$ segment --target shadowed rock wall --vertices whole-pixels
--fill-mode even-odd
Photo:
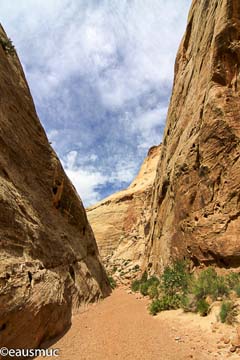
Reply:
[[[70,325],[72,310],[84,302],[94,301],[110,292],[105,272],[100,261],[97,246],[82,203],[73,186],[65,174],[55,153],[49,144],[44,131],[38,119],[27,83],[17,56],[2,28],[0,32],[0,346],[20,348],[32,348],[64,331]]]
[[[187,29],[179,49],[176,60],[174,85],[154,187],[152,198],[152,208],[146,265],[158,272],[174,258],[185,256],[191,258],[195,265],[214,263],[223,267],[240,266],[240,129],[240,2],[236,0],[193,1],[189,14]]]

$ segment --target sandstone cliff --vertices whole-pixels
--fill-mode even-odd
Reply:
[[[146,243],[146,238],[145,234],[147,230],[146,225],[150,210],[150,205],[152,186],[154,179],[161,146],[155,146],[150,149],[146,158],[137,176],[127,189],[112,195],[91,207],[87,211],[87,215],[94,232],[100,253],[106,264],[111,260],[116,266],[119,260],[130,260],[140,264],[144,258],[144,254]]]
[[[175,257],[190,257],[195,265],[215,263],[219,266],[228,267],[240,266],[240,142],[240,101],[240,4],[239,0],[211,0],[199,1],[194,0],[190,10],[186,32],[179,49],[176,60],[174,85],[160,157],[152,197],[152,210],[148,245],[147,264],[155,271],[159,271]]]
[[[50,146],[44,131],[38,119],[24,74],[15,51],[1,27],[0,34],[0,143],[1,150],[0,157],[0,346],[23,348],[32,348],[37,346],[43,341],[58,335],[70,325],[72,310],[84,302],[94,301],[110,292],[105,272],[99,259],[98,250],[81,201],[70,181],[66,176],[56,155]]]

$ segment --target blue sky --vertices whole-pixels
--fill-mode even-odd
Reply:
[[[127,187],[137,173],[149,147],[161,142],[172,84],[174,62],[178,46],[185,29],[190,0],[50,0],[0,0],[1,22],[15,45],[26,74],[40,119],[54,148],[61,160],[67,173],[77,189],[86,207],[87,206],[120,189]]]

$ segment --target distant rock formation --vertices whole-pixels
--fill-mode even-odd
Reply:
[[[9,348],[34,348],[43,342],[60,334],[70,325],[72,310],[85,302],[94,301],[110,293],[107,277],[99,259],[98,250],[81,201],[71,183],[65,174],[55,153],[49,144],[44,131],[38,119],[27,83],[21,66],[13,46],[1,27],[0,32],[0,187],[0,347],[5,346]]]
[[[144,259],[144,254],[146,243],[146,236],[149,230],[147,223],[147,219],[149,218],[152,187],[155,176],[161,145],[151,148],[137,176],[127,189],[112,195],[91,207],[87,211],[87,215],[94,232],[99,249],[101,255],[106,264],[111,259],[112,263],[116,265],[120,261],[130,260],[140,265]]]
[[[152,208],[146,265],[151,269],[158,272],[173,259],[184,256],[190,258],[195,265],[215,263],[219,266],[228,267],[240,266],[240,100],[240,0],[212,0],[198,1],[194,0],[190,11],[186,32],[179,49],[176,60],[174,85],[156,177],[153,189]]]

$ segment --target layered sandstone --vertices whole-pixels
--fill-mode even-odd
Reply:
[[[144,253],[146,244],[146,233],[148,230],[146,226],[149,215],[152,186],[154,179],[161,146],[159,145],[151,148],[137,176],[126,190],[121,191],[108,197],[87,210],[87,215],[94,232],[100,253],[104,260],[111,258],[116,263],[117,259],[129,260],[141,263],[144,257]]]
[[[147,260],[149,267],[158,272],[175,257],[190,257],[195,265],[213,263],[225,267],[240,266],[240,117],[240,2],[236,0],[208,0],[202,1],[194,0],[190,10],[186,32],[179,49],[176,60],[174,85],[153,192]]]
[[[71,323],[72,310],[84,302],[94,301],[110,292],[105,272],[100,262],[97,246],[82,203],[73,186],[65,174],[55,153],[49,144],[44,131],[38,119],[26,80],[21,66],[15,51],[1,27],[0,32],[0,145],[1,149],[0,156],[0,346],[11,348],[32,348],[66,330]]]

